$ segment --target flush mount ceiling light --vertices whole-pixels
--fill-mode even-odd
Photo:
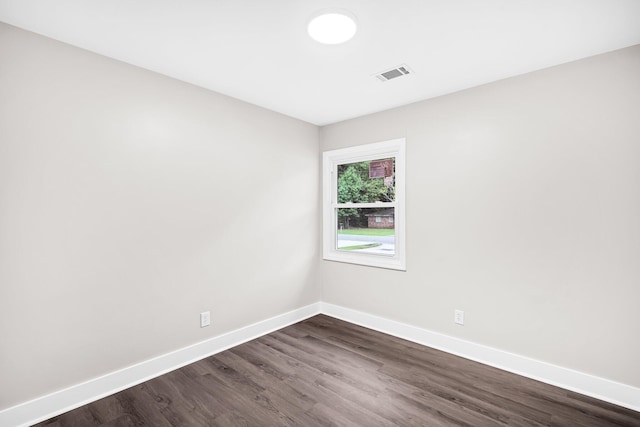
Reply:
[[[355,35],[357,28],[355,16],[349,12],[344,10],[325,10],[318,13],[309,21],[308,30],[310,37],[320,43],[327,44],[338,44],[343,43],[349,40]]]

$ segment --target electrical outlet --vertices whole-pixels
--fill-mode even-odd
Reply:
[[[210,315],[210,311],[208,311],[200,313],[200,326],[203,327],[209,326],[211,322]]]
[[[454,323],[458,324],[459,325],[464,325],[464,311],[456,309],[455,311],[454,309]]]

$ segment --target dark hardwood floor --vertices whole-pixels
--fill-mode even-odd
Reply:
[[[325,316],[320,315],[249,342],[46,421],[38,426],[377,426],[640,426],[640,413],[509,373],[455,356]]]

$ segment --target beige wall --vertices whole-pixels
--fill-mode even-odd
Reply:
[[[320,300],[316,268],[320,255],[317,228],[320,210],[315,189],[319,186],[318,127],[42,37],[0,23],[0,384],[0,409]],[[199,312],[212,310],[212,327],[199,328]]]
[[[640,45],[630,48],[321,128],[321,149],[327,150],[400,137],[407,137],[407,273],[322,261],[323,300],[635,386],[640,386],[640,132]],[[465,310],[465,327],[453,325],[453,313],[455,308]]]
[[[640,167],[640,50],[639,46],[322,128],[318,147],[318,127],[11,27],[0,23],[0,380],[0,409],[317,301],[323,300],[639,387],[640,327]],[[329,262],[320,263],[319,151],[399,137],[407,137],[407,192],[408,272],[401,272]],[[212,327],[199,329],[198,313],[212,310]],[[453,308],[465,309],[465,327],[453,326]]]

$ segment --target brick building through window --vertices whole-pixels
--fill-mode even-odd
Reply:
[[[394,229],[394,209],[383,209],[365,215],[368,220],[368,228],[389,229]]]

